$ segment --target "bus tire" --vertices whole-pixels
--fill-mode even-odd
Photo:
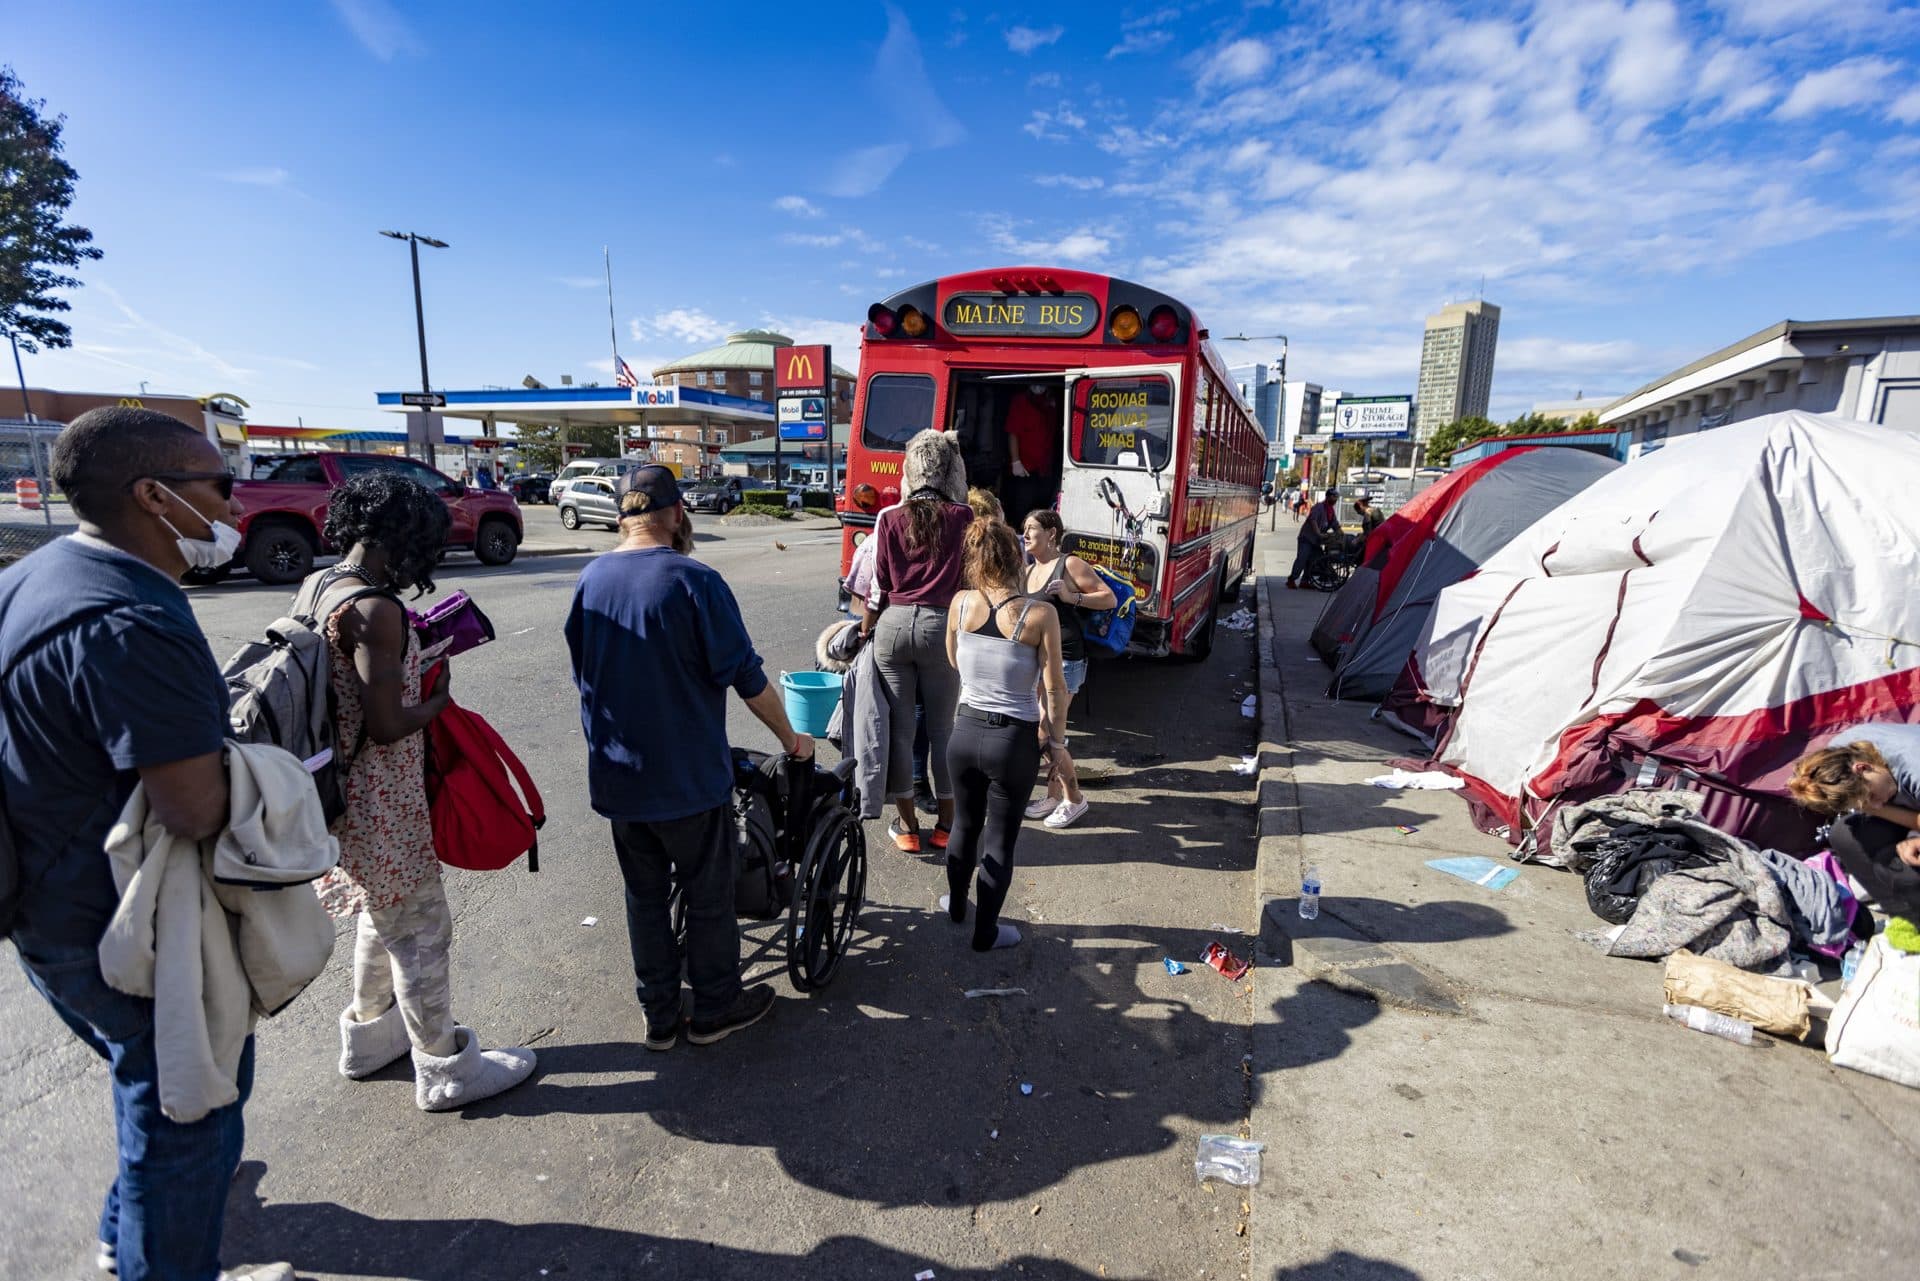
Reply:
[[[1236,601],[1246,580],[1250,576],[1253,553],[1253,544],[1250,539],[1242,550],[1239,571],[1231,580],[1230,586],[1224,578],[1220,598],[1223,602],[1230,603]]]
[[[1224,594],[1226,568],[1223,563],[1220,572],[1220,581],[1210,600],[1206,620],[1190,641],[1188,647],[1181,656],[1184,661],[1197,664],[1206,661],[1212,653],[1220,611],[1220,602]]]

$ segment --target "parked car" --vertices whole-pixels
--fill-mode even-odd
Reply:
[[[332,491],[349,478],[370,472],[391,471],[412,478],[443,498],[452,517],[449,548],[470,549],[483,564],[496,565],[513,561],[524,533],[518,504],[509,492],[472,489],[413,459],[390,455],[318,453],[288,456],[274,461],[262,479],[236,481],[234,495],[244,514],[239,520],[243,541],[236,558],[261,582],[278,585],[297,583],[311,571],[316,555],[339,550],[327,546],[322,533]],[[226,570],[199,574],[193,581],[217,581]]]
[[[683,492],[684,505],[691,511],[725,514],[744,502],[741,480],[730,477],[724,479],[701,481],[688,486]]]
[[[601,524],[610,529],[618,529],[618,510],[615,497],[615,480],[611,477],[588,475],[573,479],[559,495],[558,502],[561,523],[567,530],[576,530],[583,524]]]
[[[558,503],[562,493],[574,480],[594,474],[602,466],[617,466],[618,460],[602,458],[581,458],[568,461],[551,481],[549,487],[549,502]]]
[[[551,502],[550,488],[555,478],[551,473],[533,473],[511,478],[506,486],[518,502],[525,504]]]

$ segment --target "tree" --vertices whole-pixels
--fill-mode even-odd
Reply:
[[[560,426],[553,424],[521,423],[516,425],[520,454],[534,470],[554,472],[564,463]],[[567,439],[569,443],[584,445],[587,456],[613,458],[621,457],[620,428],[615,424],[575,425],[567,427]]]
[[[0,67],[0,326],[30,352],[71,346],[71,328],[52,313],[69,312],[71,304],[53,291],[79,286],[78,278],[61,272],[102,256],[88,229],[62,223],[73,196],[77,173],[60,157],[64,116],[43,117],[44,101],[22,97],[22,85],[11,68]]]
[[[1484,417],[1472,416],[1445,424],[1435,431],[1427,443],[1426,466],[1448,466],[1454,451],[1502,433],[1502,428]]]

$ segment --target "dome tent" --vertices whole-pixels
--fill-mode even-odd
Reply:
[[[1792,804],[1784,787],[1795,760],[1837,730],[1860,721],[1920,722],[1920,597],[1911,589],[1920,555],[1920,513],[1907,490],[1920,468],[1920,436],[1841,418],[1792,412],[1772,415],[1681,439],[1604,477],[1512,541],[1473,576],[1444,590],[1382,714],[1429,737],[1433,765],[1463,777],[1480,826],[1519,842],[1549,833],[1552,808],[1637,786],[1681,786],[1705,793],[1704,818],[1736,836],[1789,851],[1810,849],[1816,820]]]
[[[1364,563],[1329,602],[1311,637],[1314,647],[1335,670],[1328,692],[1330,697],[1377,700],[1388,693],[1418,639],[1434,599],[1443,588],[1463,579],[1538,519],[1620,465],[1614,460],[1579,449],[1521,445],[1498,453],[1452,473],[1418,495],[1374,530],[1365,550]]]

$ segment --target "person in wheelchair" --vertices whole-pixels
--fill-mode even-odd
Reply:
[[[589,752],[588,781],[592,808],[609,821],[625,888],[629,939],[648,1050],[667,1051],[677,1042],[682,1022],[681,955],[669,899],[676,884],[686,900],[685,972],[694,996],[689,1041],[708,1045],[765,1017],[776,998],[765,983],[743,990],[735,899],[734,759],[726,734],[727,692],[736,692],[792,759],[811,761],[813,740],[794,731],[746,631],[737,602],[720,573],[691,557],[692,532],[673,473],[652,464],[623,475],[618,498],[622,543],[590,564],[580,576],[565,629]]]

